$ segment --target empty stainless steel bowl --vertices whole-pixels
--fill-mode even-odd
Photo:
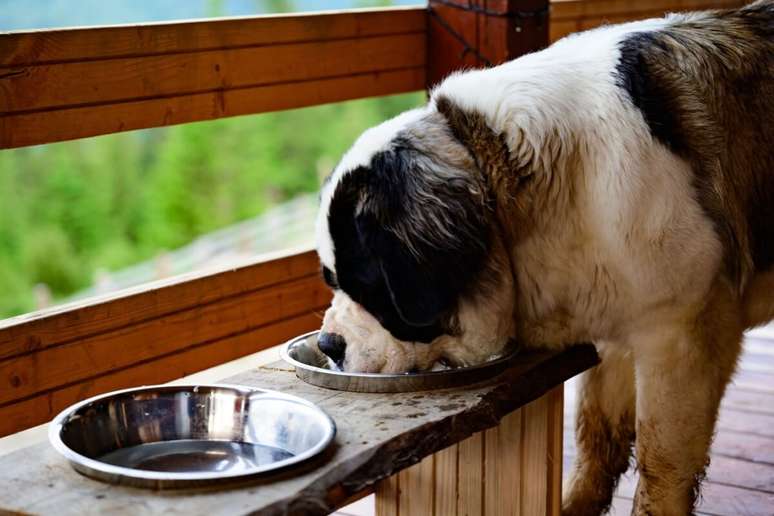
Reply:
[[[50,425],[49,438],[54,447],[81,473],[108,482],[155,488],[185,487],[261,474],[300,463],[323,451],[335,437],[335,424],[329,416],[310,402],[277,392],[240,386],[218,385],[192,385],[188,386],[154,386],[118,391],[95,397],[76,404],[59,414]]]
[[[354,373],[337,370],[330,360],[318,349],[317,342],[318,330],[292,339],[281,348],[281,358],[294,367],[298,377],[307,383],[332,389],[357,392],[405,392],[459,387],[469,384],[492,379],[507,369],[517,352],[515,347],[501,357],[496,357],[480,365],[421,372],[397,374],[365,373]]]

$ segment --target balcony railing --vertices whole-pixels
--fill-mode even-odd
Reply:
[[[0,148],[27,146],[96,135],[425,89],[456,68],[495,64],[541,48],[549,42],[549,5],[547,0],[439,0],[422,7],[238,18],[205,21],[23,32],[0,34]],[[320,325],[318,314],[329,303],[329,292],[318,278],[318,261],[309,250],[248,263],[231,270],[192,274],[0,322],[0,437],[42,423],[71,403],[95,394],[128,386],[167,381],[269,347]],[[739,4],[728,0],[636,2],[589,0],[556,0],[551,8],[562,24],[575,19],[579,29],[606,16],[718,5]]]

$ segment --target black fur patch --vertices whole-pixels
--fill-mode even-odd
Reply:
[[[656,34],[643,32],[634,34],[623,41],[620,45],[621,56],[615,72],[618,86],[627,92],[632,102],[641,112],[653,136],[666,146],[675,152],[680,153],[685,150],[685,143],[680,126],[680,121],[672,104],[674,99],[668,93],[650,71],[646,58],[648,54],[665,51]]]
[[[333,240],[338,282],[342,290],[372,314],[394,337],[404,341],[428,342],[449,331],[449,322],[460,296],[469,286],[482,266],[490,244],[487,227],[483,217],[483,210],[476,206],[465,181],[428,181],[431,170],[422,169],[415,158],[418,151],[405,142],[397,141],[393,149],[376,154],[368,167],[361,167],[345,175],[334,192],[329,211],[329,231]],[[455,232],[440,240],[432,222],[439,220],[451,221]],[[407,235],[411,242],[403,241]]]
[[[322,271],[322,275],[325,282],[331,289],[338,289],[339,287],[338,282],[334,273],[327,267],[323,266]]]

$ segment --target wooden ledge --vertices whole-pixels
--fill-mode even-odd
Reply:
[[[378,482],[418,462],[425,457],[463,440],[476,432],[496,426],[504,416],[538,398],[571,377],[595,365],[599,360],[592,345],[579,345],[560,353],[528,353],[508,370],[490,382],[456,389],[396,394],[362,394],[327,390],[302,383],[284,363],[277,362],[223,381],[280,390],[315,402],[334,418],[338,429],[335,444],[325,456],[306,465],[302,472],[203,490],[154,491],[108,485],[79,476],[48,444],[33,446],[0,458],[0,511],[51,514],[113,513],[134,512],[141,508],[144,513],[193,512],[210,515],[256,512],[263,514],[327,514],[374,486]]]

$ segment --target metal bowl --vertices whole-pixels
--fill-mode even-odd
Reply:
[[[88,476],[113,483],[156,488],[187,487],[266,473],[297,464],[322,452],[335,437],[335,424],[329,416],[310,402],[274,391],[233,385],[166,385],[122,390],[94,397],[74,405],[59,414],[49,426],[49,439],[56,450],[67,458],[76,470]]]
[[[423,372],[396,374],[366,373],[353,373],[336,370],[329,358],[320,351],[317,345],[318,330],[300,336],[286,343],[281,349],[281,358],[294,367],[298,377],[305,382],[318,386],[337,390],[381,393],[429,390],[457,387],[491,379],[504,371],[517,352],[514,348],[503,356],[475,366]]]

